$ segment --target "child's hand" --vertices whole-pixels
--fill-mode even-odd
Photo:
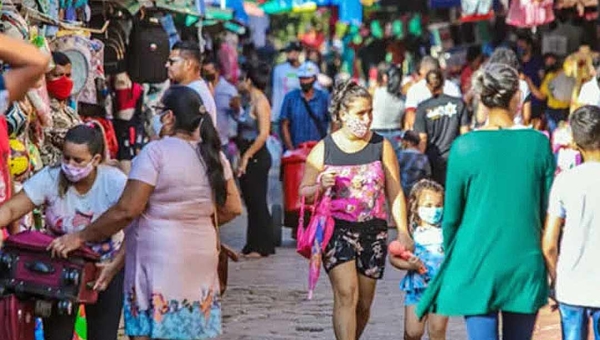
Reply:
[[[423,264],[418,257],[414,256],[407,261],[410,267],[410,270],[417,271],[421,270],[424,266]]]

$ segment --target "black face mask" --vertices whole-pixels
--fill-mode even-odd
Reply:
[[[561,65],[560,66],[557,62],[556,64],[548,65],[546,65],[544,69],[546,73],[554,72],[559,70]]]
[[[204,79],[209,82],[213,82],[216,78],[216,74],[212,73],[211,74],[205,73],[204,72],[203,77]]]
[[[301,89],[304,93],[308,93],[313,88],[315,81],[308,83],[300,83]]]

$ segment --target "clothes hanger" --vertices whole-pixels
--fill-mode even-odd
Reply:
[[[79,26],[82,23],[75,24],[71,24],[58,20],[52,18],[34,9],[27,7],[23,7],[23,9],[26,13],[25,14],[26,21],[30,18],[43,23],[51,25],[56,26],[64,30],[71,31],[78,31],[88,33],[101,34],[105,33],[110,23],[110,20],[107,20],[104,24],[102,28],[98,29],[90,28]]]

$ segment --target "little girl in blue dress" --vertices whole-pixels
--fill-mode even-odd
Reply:
[[[424,334],[426,325],[430,340],[445,340],[448,318],[444,316],[433,314],[428,315],[419,321],[415,313],[415,308],[419,301],[429,282],[437,272],[444,258],[443,239],[441,225],[443,210],[444,189],[441,185],[431,180],[424,179],[420,181],[412,188],[409,198],[409,224],[412,237],[415,243],[414,256],[409,259],[405,260],[397,256],[390,256],[390,261],[393,266],[407,272],[400,284],[400,289],[405,292],[405,316],[404,339],[411,340],[420,340]]]

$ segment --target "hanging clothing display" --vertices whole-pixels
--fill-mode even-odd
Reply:
[[[512,26],[523,28],[531,28],[541,26],[551,22],[555,20],[553,9],[554,0],[514,0],[510,6],[507,18],[507,23]]]
[[[462,15],[461,22],[467,22],[482,21],[492,19],[494,14],[492,8],[493,0],[461,0]]]

